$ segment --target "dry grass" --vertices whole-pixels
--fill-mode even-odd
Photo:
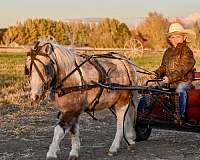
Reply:
[[[46,105],[36,106],[38,107],[31,105],[31,104],[28,98],[29,96],[29,89],[30,91],[28,76],[27,78],[24,74],[24,66],[26,55],[23,53],[1,53],[0,56],[0,129],[1,127],[0,132],[1,134],[1,130],[11,135],[19,135],[23,133],[26,128],[27,131],[27,126],[29,124],[35,124],[31,121],[34,119],[30,117],[37,117],[37,119],[41,116],[47,115],[50,108],[51,110],[51,107],[46,107]],[[28,117],[32,120],[28,121],[29,120],[25,118]],[[27,125],[25,125],[26,121]]]

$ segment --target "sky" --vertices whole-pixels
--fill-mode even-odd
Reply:
[[[106,17],[113,18],[126,18],[143,17],[147,16],[150,11],[155,11],[162,14],[166,17],[184,17],[189,15],[195,12],[200,12],[200,0],[0,0],[0,27],[7,27],[11,25],[14,25],[18,22],[22,22],[29,18],[48,18],[54,20],[61,20],[77,18],[102,18]]]

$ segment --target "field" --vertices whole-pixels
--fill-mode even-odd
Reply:
[[[24,53],[0,53],[0,143],[0,159],[5,160],[19,159],[20,160],[33,159],[38,160],[43,159],[50,143],[53,132],[53,127],[57,121],[55,117],[56,117],[57,110],[51,106],[45,103],[37,106],[32,106],[28,98],[29,96],[29,84],[28,78],[24,74],[24,64],[26,56]],[[114,119],[110,113],[106,112],[107,114],[101,113],[96,116],[101,120],[97,122],[92,121],[91,117],[85,114],[81,118],[81,124],[86,125],[86,128],[82,128],[81,131],[84,136],[83,144],[82,148],[83,150],[81,154],[85,154],[85,159],[95,159],[95,157],[102,153],[105,160],[107,156],[104,152],[110,145],[114,135],[113,130],[115,130]],[[159,66],[162,57],[162,53],[147,53],[141,58],[137,58],[134,60],[135,64],[149,70],[153,70]],[[199,71],[200,65],[200,57],[196,56],[196,67]],[[106,130],[102,131],[101,129],[102,125],[106,128],[111,128],[111,130],[107,132]],[[69,148],[69,137],[67,140],[67,148],[65,148],[68,154]],[[138,156],[144,153],[138,149]],[[96,137],[96,140],[90,138],[91,135]],[[158,148],[159,142],[153,144]],[[152,160],[157,158],[151,155]],[[112,119],[111,125],[110,127],[110,119]],[[105,140],[105,143],[104,143],[100,140]],[[98,135],[94,133],[98,131]],[[90,142],[92,146],[88,146]],[[89,147],[91,151],[87,151]],[[66,145],[66,141],[63,145],[62,146]],[[67,155],[64,153],[63,157]],[[38,148],[39,145],[42,148]],[[163,133],[158,132],[162,135]]]

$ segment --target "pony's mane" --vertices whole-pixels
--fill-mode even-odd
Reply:
[[[43,40],[45,41],[40,41],[39,46],[41,46],[47,44],[47,43],[52,45],[54,50],[53,52],[48,51],[50,52],[48,54],[52,57],[53,61],[57,61],[56,62],[59,66],[60,67],[65,69],[66,73],[69,73],[72,69],[73,67],[74,69],[74,62],[77,54],[75,50],[71,47],[65,47],[54,42],[48,41]]]

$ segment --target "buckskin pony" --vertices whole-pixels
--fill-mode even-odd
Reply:
[[[120,146],[120,142],[123,136],[128,144],[128,148],[134,148],[135,144],[135,135],[134,122],[136,118],[137,95],[137,91],[117,90],[111,90],[101,87],[98,83],[105,84],[136,85],[137,77],[135,68],[129,64],[127,59],[123,56],[115,53],[109,53],[98,55],[87,55],[81,54],[73,50],[52,42],[38,41],[34,48],[27,52],[27,57],[25,67],[25,71],[30,77],[30,82],[31,90],[30,92],[32,100],[37,102],[45,98],[45,93],[47,93],[55,106],[60,111],[59,122],[54,129],[54,134],[52,142],[46,155],[47,159],[57,159],[60,150],[59,145],[61,141],[67,133],[70,133],[72,146],[69,156],[69,160],[78,159],[80,147],[79,130],[79,115],[85,111],[90,113],[108,108],[111,108],[115,111],[117,119],[117,129],[114,140],[109,150],[108,155],[116,154]]]

